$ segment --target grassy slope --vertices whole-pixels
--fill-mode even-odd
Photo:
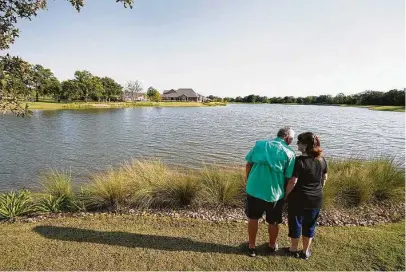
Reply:
[[[386,111],[404,112],[405,112],[405,106],[383,106],[365,105],[353,105],[341,104],[340,106],[350,107],[354,107],[367,108],[371,110]]]
[[[205,104],[196,102],[138,102],[134,103],[124,102],[101,102],[99,103],[95,102],[83,103],[85,102],[69,103],[62,103],[39,101],[41,102],[28,102],[29,110],[47,110],[70,109],[76,109],[99,108],[114,108],[137,107],[146,107],[150,106],[159,107],[194,107],[209,106],[213,106],[224,105],[220,103],[209,103]]]
[[[213,223],[192,219],[121,215],[117,216],[102,214],[84,218],[72,218],[48,220],[37,223],[0,224],[0,270],[405,270],[405,254],[404,250],[405,236],[404,222],[374,227],[320,227],[313,245],[313,257],[307,261],[280,256],[252,258],[245,256],[246,223]],[[266,225],[261,223],[258,241],[260,253],[264,251],[266,240]],[[279,244],[286,247],[288,243],[286,226],[282,226]]]

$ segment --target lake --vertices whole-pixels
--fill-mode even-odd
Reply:
[[[22,119],[9,114],[0,116],[0,191],[36,187],[40,174],[51,169],[70,170],[76,180],[84,180],[92,173],[118,165],[133,158],[148,158],[159,159],[166,163],[190,167],[200,167],[204,164],[244,164],[244,158],[257,139],[273,138],[281,126],[291,126],[298,133],[308,131],[316,132],[319,136],[327,158],[343,158],[354,157],[367,159],[382,156],[393,157],[400,162],[405,162],[405,113],[373,111],[363,108],[324,106],[259,104],[231,104],[224,107],[156,108],[149,107],[138,108],[37,111],[30,117]]]

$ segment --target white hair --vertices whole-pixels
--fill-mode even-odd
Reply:
[[[279,131],[278,130],[277,137],[282,138],[288,137],[290,138],[294,138],[294,134],[295,134],[293,130],[289,127],[285,127],[283,129],[282,127]]]

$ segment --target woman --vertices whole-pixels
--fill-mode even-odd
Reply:
[[[286,197],[288,200],[288,218],[289,236],[291,239],[291,245],[287,252],[289,256],[299,257],[307,260],[311,256],[310,245],[314,236],[317,219],[322,205],[322,191],[327,179],[327,165],[326,161],[322,155],[322,150],[320,146],[320,140],[318,136],[311,132],[299,134],[297,143],[298,149],[303,154],[297,157],[292,178],[288,182],[286,190]],[[299,252],[297,248],[301,234],[303,241],[303,250]]]

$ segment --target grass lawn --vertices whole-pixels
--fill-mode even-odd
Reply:
[[[383,106],[365,105],[352,105],[342,104],[339,106],[354,107],[367,108],[371,110],[386,111],[404,112],[405,112],[405,106]]]
[[[134,103],[128,102],[87,102],[89,103],[82,102],[60,103],[53,101],[42,101],[38,102],[27,102],[30,110],[48,110],[71,109],[78,109],[101,108],[116,108],[139,107],[193,107],[216,106],[223,106],[227,104],[221,103],[212,102],[208,103],[192,102],[138,102]],[[22,103],[25,105],[26,101]]]
[[[390,111],[401,112],[405,112],[405,106],[371,106],[373,107],[368,108],[372,110],[385,111]]]
[[[262,256],[251,258],[245,255],[246,223],[214,223],[193,219],[144,216],[98,214],[94,216],[77,218],[51,219],[35,223],[0,223],[0,270],[405,270],[405,233],[404,222],[373,227],[319,227],[313,246],[313,256],[308,261],[279,256]],[[266,244],[266,225],[261,223],[257,242],[260,255],[264,251]],[[288,242],[286,225],[281,227],[279,246],[287,246]]]

